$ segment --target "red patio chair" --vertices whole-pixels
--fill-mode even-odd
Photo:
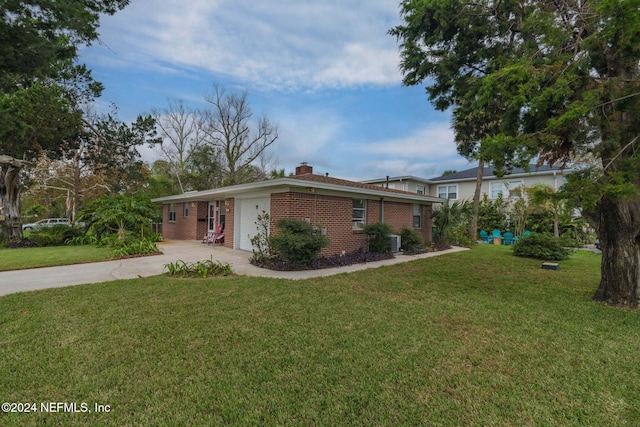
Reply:
[[[211,231],[209,231],[203,236],[202,243],[212,244],[214,241],[215,232]]]
[[[211,236],[208,242],[208,244],[224,243],[224,231],[222,225],[218,225],[215,232],[210,232]]]

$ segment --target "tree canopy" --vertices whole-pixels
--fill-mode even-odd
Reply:
[[[128,5],[129,0],[94,0],[72,1],[30,0],[2,0],[0,10],[2,17],[0,24],[0,93],[12,92],[18,88],[32,84],[35,78],[56,80],[60,72],[54,65],[72,61],[77,57],[78,46],[89,44],[98,38],[99,21],[101,14],[111,15]]]
[[[571,178],[571,189],[584,214],[597,229],[603,248],[602,280],[595,299],[637,307],[640,303],[640,123],[637,118],[640,113],[640,0],[567,0],[556,2],[515,0],[511,1],[479,0],[471,1],[404,0],[401,4],[402,23],[390,31],[400,42],[404,83],[410,85],[426,82],[429,99],[440,110],[454,109],[454,129],[469,136],[465,150],[469,153],[481,148],[483,158],[493,163],[499,171],[526,165],[531,161],[562,165],[584,156],[591,156],[599,160],[596,167],[586,167]]]
[[[100,95],[103,86],[93,80],[89,70],[83,65],[75,63],[79,46],[91,44],[98,36],[97,31],[102,14],[110,15],[128,5],[128,0],[51,1],[47,0],[0,0],[0,138],[0,203],[2,232],[12,238],[21,239],[20,218],[20,195],[23,186],[20,179],[20,170],[44,152],[54,155],[62,155],[77,147],[85,131],[81,104],[89,102]]]

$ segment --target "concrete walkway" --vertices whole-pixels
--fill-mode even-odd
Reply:
[[[191,262],[213,259],[230,264],[234,273],[240,275],[289,279],[295,280],[339,274],[384,266],[461,251],[467,249],[455,247],[449,250],[411,256],[399,255],[393,259],[328,269],[283,272],[259,268],[249,264],[250,252],[234,250],[219,246],[209,246],[197,241],[167,241],[159,244],[161,255],[102,262],[4,272],[0,272],[0,295],[33,290],[110,281],[153,276],[162,274],[165,264],[179,260]]]

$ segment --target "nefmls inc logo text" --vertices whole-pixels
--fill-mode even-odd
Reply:
[[[54,413],[58,412],[71,413],[85,413],[90,411],[90,408],[88,404],[84,402],[40,402],[40,411]]]

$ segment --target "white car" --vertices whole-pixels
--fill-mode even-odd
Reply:
[[[48,219],[43,219],[33,223],[23,224],[22,227],[23,230],[33,230],[39,228],[47,228],[52,227],[56,225],[62,225],[71,226],[69,218],[46,218]]]

